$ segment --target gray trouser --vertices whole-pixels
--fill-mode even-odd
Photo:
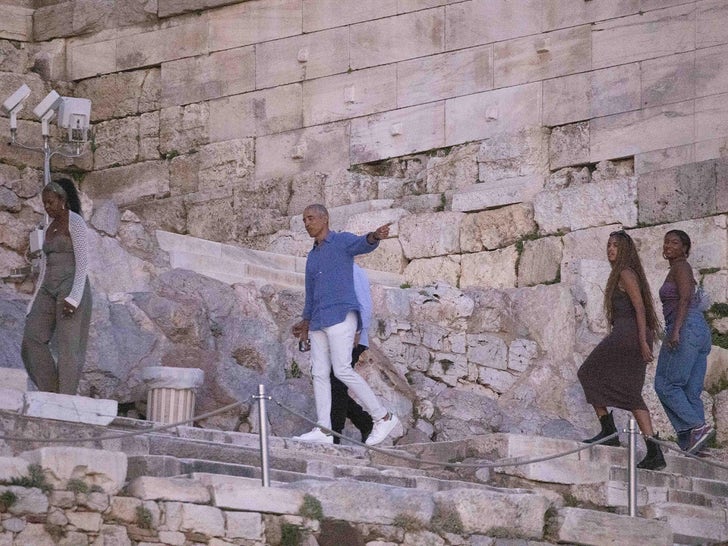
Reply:
[[[80,305],[71,317],[64,317],[62,313],[65,297],[70,291],[42,286],[38,292],[26,320],[21,350],[22,359],[30,378],[40,391],[76,395],[85,358],[92,304],[90,286],[87,280]],[[58,358],[57,364],[54,359],[49,344],[55,332]]]

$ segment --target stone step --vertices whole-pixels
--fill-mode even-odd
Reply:
[[[248,282],[253,282],[259,286],[270,284],[286,288],[303,289],[306,258],[255,250],[158,230],[156,234],[159,246],[169,254],[171,267],[187,269],[229,284]],[[366,270],[370,282],[387,286],[400,286],[403,282],[403,277],[397,274],[373,270]]]
[[[574,544],[599,546],[608,545],[631,545],[672,546],[674,539],[672,530],[668,522],[656,519],[634,518],[629,516],[571,507],[566,507],[559,510],[555,521],[551,523],[553,538],[560,543],[564,542]]]
[[[644,516],[650,518],[667,520],[673,532],[675,543],[700,545],[702,546],[724,544],[728,543],[728,511],[724,508],[693,506],[670,502],[652,504],[644,508]]]

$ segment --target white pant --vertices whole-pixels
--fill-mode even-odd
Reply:
[[[352,351],[358,320],[354,311],[348,313],[344,321],[334,325],[310,332],[312,370],[317,419],[317,425],[331,429],[331,392],[330,375],[332,368],[335,376],[351,390],[375,421],[386,416],[387,411],[369,386],[364,380],[351,366]]]

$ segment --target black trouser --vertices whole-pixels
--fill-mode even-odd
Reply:
[[[370,415],[356,402],[349,396],[347,388],[341,381],[336,378],[332,372],[330,377],[331,381],[332,402],[331,407],[331,422],[332,430],[340,434],[342,433],[347,417],[361,433],[362,437],[362,443],[366,440],[372,429],[373,421]],[[352,368],[357,363],[361,355],[367,348],[366,346],[359,344],[352,350]],[[339,444],[341,440],[334,435],[334,443]]]

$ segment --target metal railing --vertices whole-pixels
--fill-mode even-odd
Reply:
[[[260,384],[256,395],[249,397],[258,402],[259,439],[261,467],[261,482],[263,487],[270,487],[270,470],[268,432],[267,402],[271,401],[287,412],[309,423],[327,433],[373,452],[378,452],[390,457],[413,463],[451,468],[490,469],[521,466],[553,460],[577,453],[607,442],[618,436],[618,431],[593,443],[581,444],[574,448],[558,453],[540,457],[526,458],[521,456],[490,462],[449,462],[427,459],[413,455],[397,448],[371,446],[344,436],[330,429],[322,427],[302,414],[265,394],[265,386]],[[88,437],[32,438],[7,434],[0,434],[0,440],[45,443],[69,444],[121,439],[168,430],[227,412],[242,405],[242,400],[205,413],[177,422],[149,427],[142,430]],[[638,430],[634,419],[630,419],[628,429],[624,432],[628,433],[628,507],[629,515],[633,517],[637,516],[637,489],[636,440],[641,434]],[[704,464],[728,470],[728,465],[702,458],[682,451],[670,443],[650,437],[646,439],[665,449],[675,451],[686,457],[694,459]]]

